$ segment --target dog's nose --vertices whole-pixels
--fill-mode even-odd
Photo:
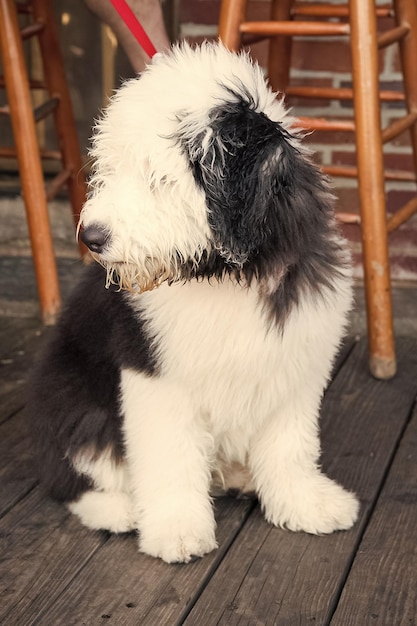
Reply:
[[[101,227],[96,225],[91,225],[81,232],[80,237],[83,243],[93,252],[97,253],[101,253],[103,249],[109,238],[109,233]]]

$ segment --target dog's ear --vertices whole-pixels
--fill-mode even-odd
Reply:
[[[271,121],[265,114],[256,111],[253,102],[237,98],[235,102],[222,104],[210,111],[210,122],[205,131],[182,137],[182,142],[188,156],[196,182],[205,192],[208,211],[208,219],[213,235],[214,242],[221,255],[229,262],[240,266],[257,253],[266,239],[279,228],[280,217],[277,213],[277,206],[285,198],[284,204],[288,204],[288,198],[294,192],[297,163],[301,158],[288,132],[278,123]]]

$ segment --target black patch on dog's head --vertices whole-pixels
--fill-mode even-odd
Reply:
[[[208,209],[208,221],[213,233],[214,243],[220,254],[230,263],[240,266],[255,254],[268,236],[267,218],[273,193],[268,184],[271,177],[271,172],[277,172],[274,183],[280,187],[288,184],[291,177],[284,163],[285,157],[283,153],[288,135],[281,125],[273,122],[263,114],[254,110],[254,103],[248,95],[247,101],[241,98],[213,109],[210,113],[209,147],[202,148],[207,135],[200,135],[189,140],[185,145],[196,182],[205,192]]]
[[[323,285],[330,286],[344,261],[334,237],[336,231],[331,197],[325,177],[298,146],[298,142],[280,123],[272,121],[264,113],[257,111],[255,101],[243,89],[241,94],[230,92],[232,99],[211,110],[209,129],[196,136],[181,135],[181,143],[189,159],[195,181],[204,190],[208,211],[208,221],[212,231],[214,247],[220,259],[210,261],[209,265],[221,272],[244,276],[247,282],[273,274],[283,276],[269,300],[275,315],[282,317],[298,299],[300,289],[306,287],[318,293]]]

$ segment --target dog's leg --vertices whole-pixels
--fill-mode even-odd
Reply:
[[[135,526],[131,498],[127,493],[119,492],[110,492],[89,490],[82,495],[78,500],[70,503],[68,507],[71,512],[79,517],[82,523],[86,526],[95,530],[106,530],[116,533],[123,533],[135,530]]]
[[[112,460],[111,450],[109,449],[96,456],[86,451],[80,451],[72,460],[74,468],[77,472],[87,476],[95,487],[82,494],[80,498],[68,504],[69,510],[80,518],[81,522],[89,528],[106,530],[116,533],[129,532],[135,530],[133,511],[132,498],[129,492],[129,483],[125,463]]]
[[[357,519],[358,511],[358,503],[356,497],[323,474],[318,467],[319,449],[319,440],[317,422],[318,409],[311,402],[299,397],[293,400],[285,412],[281,411],[270,418],[260,434],[255,437],[251,445],[250,466],[254,477],[256,489],[261,501],[267,520],[275,525],[296,531],[300,530],[316,534],[328,533],[350,528]]]
[[[210,463],[212,440],[195,417],[195,410],[186,391],[177,385],[155,377],[150,378],[125,369],[122,373],[122,396],[126,450],[134,501],[135,517],[140,535],[139,540],[140,550],[169,562],[187,562],[216,548],[214,516],[209,495],[211,471]]]

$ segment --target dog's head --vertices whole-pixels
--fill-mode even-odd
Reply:
[[[154,62],[140,77],[127,82],[114,97],[103,118],[97,125],[92,150],[95,167],[91,181],[89,198],[82,212],[83,240],[108,271],[109,283],[113,280],[123,287],[141,291],[160,284],[163,280],[176,281],[198,276],[229,273],[240,275],[249,267],[253,275],[257,262],[279,255],[283,264],[293,263],[294,241],[309,239],[311,227],[328,208],[327,191],[317,168],[311,164],[292,129],[293,124],[282,103],[267,86],[260,68],[245,55],[232,54],[219,44],[206,44],[194,49],[183,43],[167,55],[157,55]]]

